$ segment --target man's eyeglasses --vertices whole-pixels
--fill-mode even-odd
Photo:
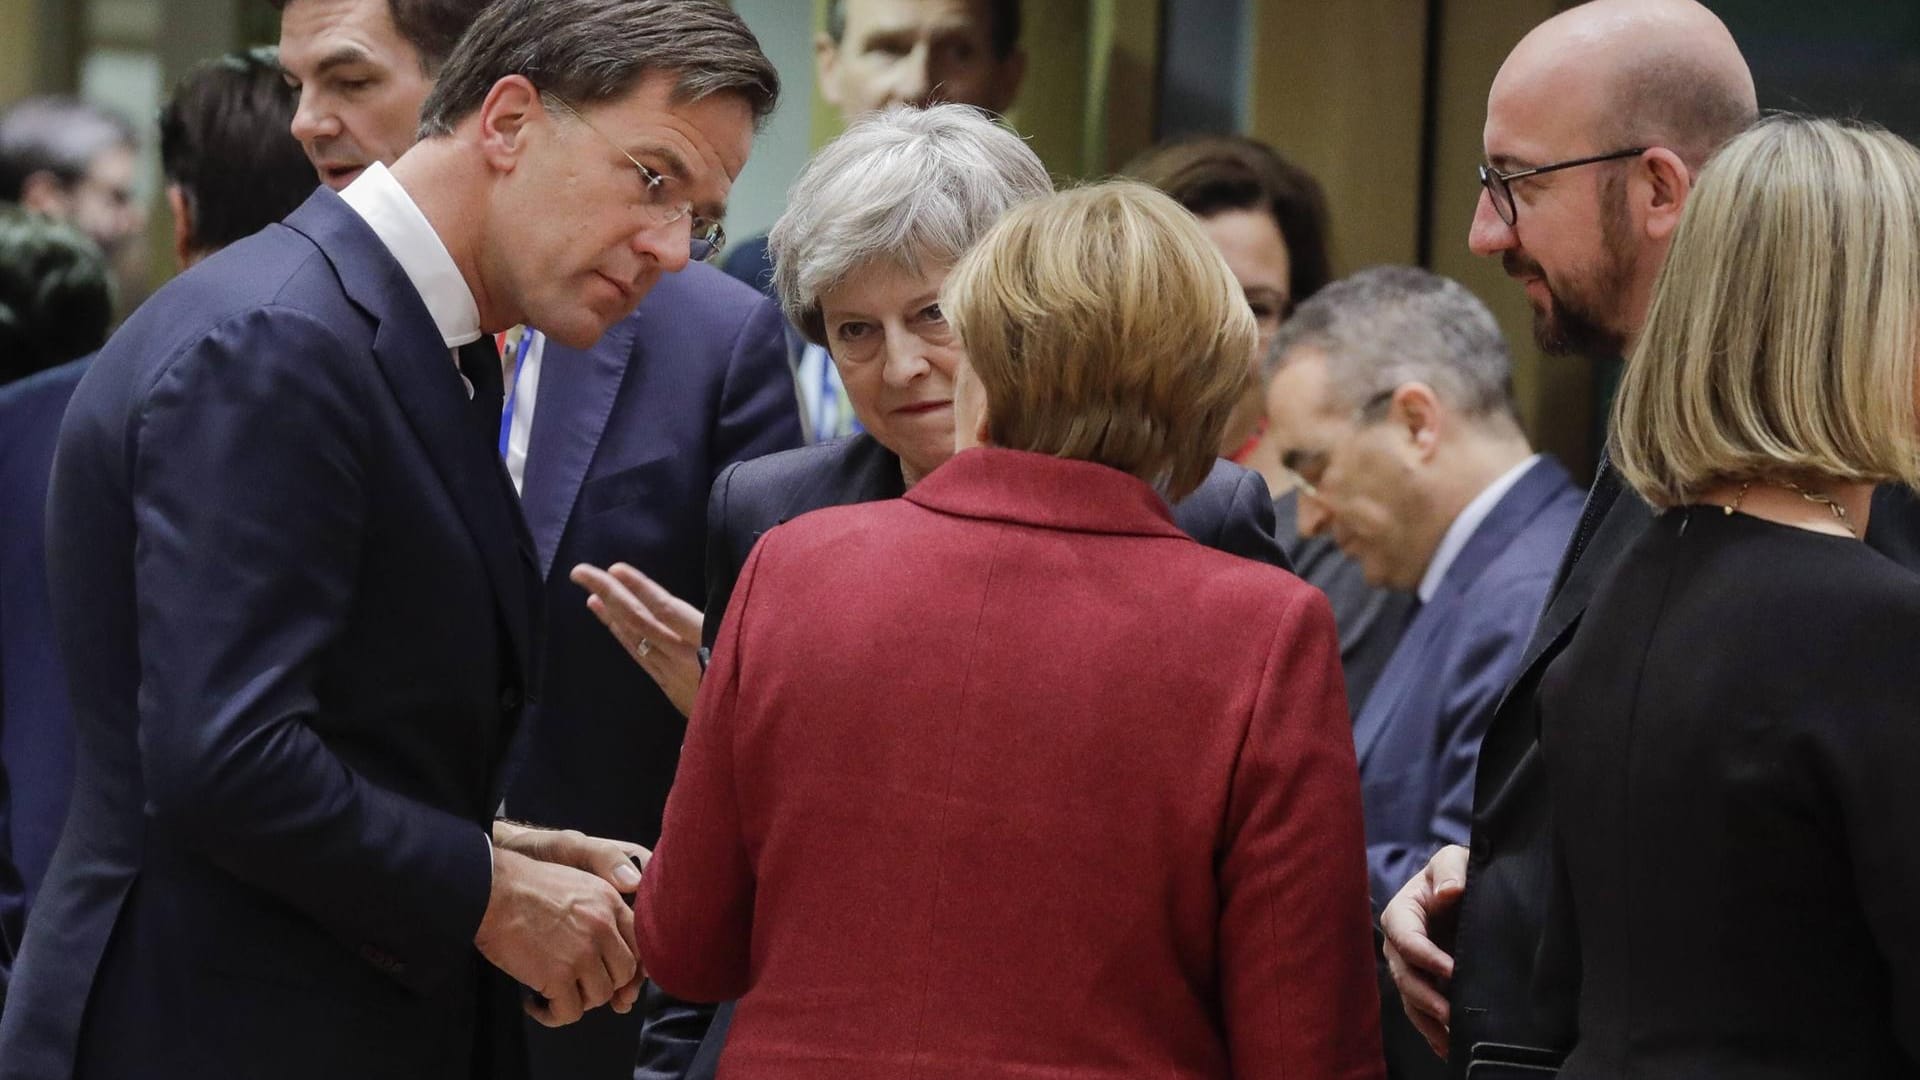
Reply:
[[[555,94],[547,93],[544,98],[556,104],[619,152],[638,170],[646,193],[646,200],[642,205],[650,227],[662,227],[691,216],[690,258],[697,262],[709,262],[724,247],[725,235],[722,225],[695,214],[690,201],[661,202],[661,192],[668,179],[637,160],[614,140],[586,119],[576,108]]]
[[[1483,163],[1478,168],[1480,183],[1488,193],[1496,213],[1505,224],[1511,227],[1517,224],[1517,208],[1510,184],[1516,180],[1567,169],[1637,156],[1646,152],[1647,147],[1639,147],[1503,173]]]

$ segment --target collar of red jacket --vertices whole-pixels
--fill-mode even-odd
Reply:
[[[1145,482],[1119,470],[1100,464],[1002,448],[980,447],[960,452],[907,491],[905,498],[928,509],[966,517],[1004,521],[1047,528],[1107,534],[1185,536],[1173,523],[1167,503]]]

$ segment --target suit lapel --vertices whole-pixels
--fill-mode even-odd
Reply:
[[[492,590],[524,678],[532,679],[532,556],[526,530],[495,448],[476,422],[452,358],[413,284],[366,224],[331,191],[321,190],[285,223],[310,237],[330,259],[346,294],[377,321],[373,350],[375,361],[457,510],[485,564]]]
[[[829,506],[850,505],[901,497],[906,490],[899,459],[869,434],[863,432],[847,437],[843,445],[845,452],[832,470],[822,470],[809,476],[806,483],[797,488],[785,504],[775,524],[782,524],[802,514]]]
[[[1528,644],[1520,670],[1524,675],[1557,647],[1557,643],[1571,630],[1588,604],[1601,576],[1612,567],[1612,558],[1584,558],[1589,548],[1612,555],[1624,550],[1653,519],[1649,508],[1631,492],[1627,492],[1607,465],[1603,464],[1602,479],[1597,479],[1551,599]]]
[[[571,349],[550,340],[545,341],[521,500],[534,539],[539,577],[544,581],[551,572],[557,550],[614,406],[633,353],[637,332],[632,319],[616,324],[591,351]]]
[[[1436,626],[1445,614],[1461,603],[1478,578],[1515,542],[1541,511],[1570,482],[1564,469],[1551,457],[1542,457],[1514,483],[1473,531],[1441,579],[1431,602],[1421,606],[1389,661],[1355,727],[1356,750],[1362,762],[1411,686],[1413,673],[1409,668],[1425,660]],[[1379,710],[1373,707],[1386,688],[1392,697]]]

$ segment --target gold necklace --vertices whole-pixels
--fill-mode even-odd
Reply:
[[[1826,507],[1841,526],[1857,539],[1859,534],[1851,522],[1845,507],[1828,495],[1809,491],[1798,484],[1790,481],[1782,481],[1768,486],[1776,486],[1792,491],[1808,502]],[[1729,516],[1737,511],[1754,482],[1750,479],[1743,482],[1734,499],[1723,507],[1723,512]]]

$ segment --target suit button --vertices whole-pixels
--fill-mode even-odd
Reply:
[[[511,712],[520,708],[522,704],[522,697],[520,692],[517,688],[509,686],[501,690],[499,699],[501,708],[505,711]]]

